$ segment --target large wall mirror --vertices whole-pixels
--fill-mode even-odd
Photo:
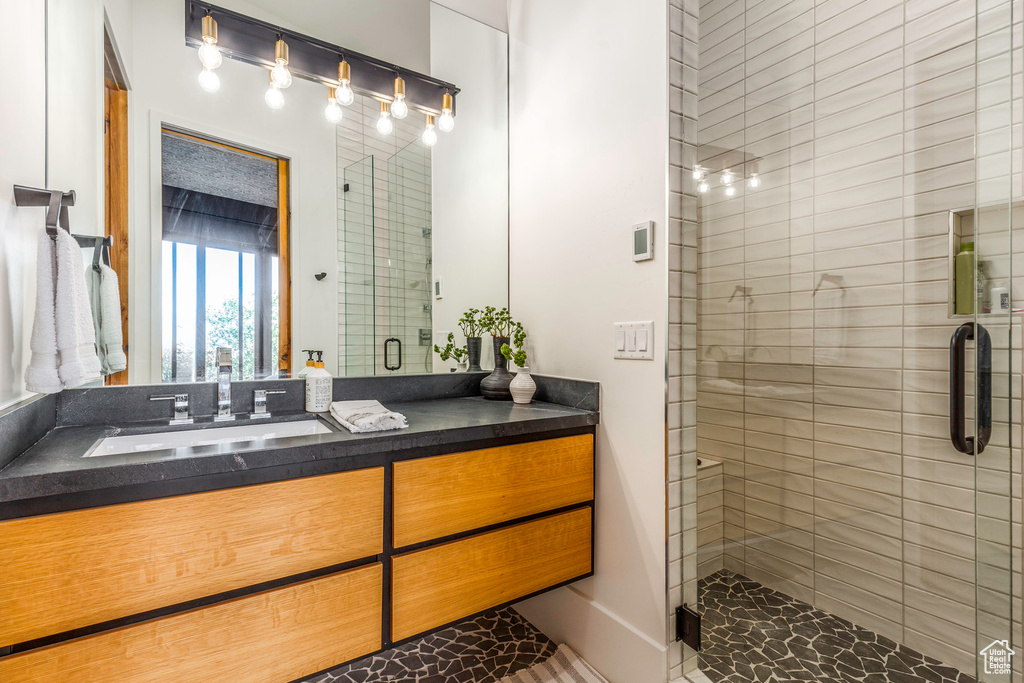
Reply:
[[[85,250],[108,262],[121,280],[122,326],[128,369],[107,375],[105,384],[149,384],[213,380],[218,348],[231,348],[235,379],[295,377],[315,350],[335,377],[450,372],[455,364],[441,361],[432,349],[452,331],[461,342],[458,319],[466,309],[508,305],[508,40],[503,31],[430,0],[220,0],[216,5],[185,0],[47,0],[47,185],[77,193],[69,218],[72,234],[109,236],[108,245]],[[318,73],[316,50],[333,50],[351,72],[352,101],[333,88],[342,72]],[[219,65],[204,69],[199,50],[206,15],[218,24]],[[280,38],[287,43],[292,82],[285,88],[271,74]],[[396,75],[404,80],[408,115],[394,107],[394,91],[380,92],[383,73],[390,89]],[[441,124],[445,92],[453,93],[454,128]]]

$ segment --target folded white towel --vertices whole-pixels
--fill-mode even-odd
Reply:
[[[57,276],[56,281],[55,312],[58,359],[58,373],[65,388],[73,388],[100,378],[100,363],[96,353],[95,332],[85,279],[80,248],[74,238],[66,230],[58,230],[56,241]]]
[[[339,423],[353,433],[360,433],[407,428],[408,424],[404,415],[389,410],[375,400],[358,400],[333,402],[330,406],[330,413]]]
[[[123,349],[120,297],[117,274],[110,267],[103,263],[87,266],[86,275],[89,297],[93,316],[97,350],[103,375],[108,375],[125,370],[127,361]]]
[[[25,373],[26,387],[30,392],[50,394],[60,392],[64,387],[58,373],[58,363],[55,306],[56,259],[55,254],[56,244],[44,230],[39,236],[37,256],[37,287],[35,312],[30,342],[31,356],[30,363]]]

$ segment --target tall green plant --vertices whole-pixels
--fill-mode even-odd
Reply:
[[[446,347],[442,348],[435,344],[434,351],[439,354],[442,361],[446,361],[453,357],[457,363],[461,363],[468,354],[468,350],[465,346],[461,347],[456,347],[454,343],[454,333],[449,333],[447,337],[447,342]]]
[[[503,344],[500,350],[501,354],[508,360],[514,362],[517,367],[522,368],[527,367],[527,354],[525,348],[526,333],[521,323],[515,323],[515,329],[513,337],[514,348],[508,344]]]
[[[504,307],[499,310],[492,306],[486,306],[480,320],[482,329],[488,332],[495,337],[508,337],[513,328],[515,323],[511,316],[508,308]]]
[[[478,337],[481,336],[481,332],[485,331],[480,320],[481,311],[474,308],[469,308],[457,322],[466,338]]]

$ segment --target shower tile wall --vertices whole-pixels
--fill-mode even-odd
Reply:
[[[724,463],[724,566],[970,672],[974,670],[974,474],[971,460],[953,450],[948,441],[948,340],[957,323],[946,318],[947,212],[975,202],[975,1],[926,0],[699,0],[697,161],[712,168],[725,157],[734,170],[757,171],[763,185],[727,197],[715,184],[699,202],[697,447],[699,456]],[[1020,402],[1013,401],[1013,523],[1016,644],[1020,644],[1021,531]],[[1013,393],[1020,398],[1020,354],[1015,352]],[[690,160],[681,181],[694,193]],[[1020,99],[1014,102],[1014,123],[1020,125]],[[1014,244],[1024,250],[1024,230]]]
[[[406,119],[394,121],[394,133],[383,137],[374,128],[379,115],[379,101],[358,95],[337,127],[338,227],[339,372],[349,376],[389,374],[384,367],[383,344],[392,335],[403,340],[403,372],[425,372],[421,364],[412,365],[420,350],[418,329],[432,329],[430,290],[424,284],[411,288],[410,283],[424,279],[424,271],[429,273],[430,237],[420,224],[431,224],[430,151],[417,140],[422,132],[422,118],[412,111]],[[365,191],[347,196],[343,188],[347,177],[370,172],[372,161],[372,195],[366,194],[371,186],[368,177],[363,184]],[[402,182],[391,185],[389,175],[397,166],[392,160],[401,151]],[[412,218],[408,226],[400,219]],[[350,181],[350,193],[357,190]]]
[[[674,608],[681,604],[697,605],[697,548],[698,544],[697,479],[697,368],[697,200],[692,186],[686,183],[684,177],[696,157],[697,76],[696,65],[697,43],[697,0],[669,0],[670,89],[669,228],[669,333],[667,478],[669,534],[668,546],[669,633],[675,633]],[[670,681],[698,668],[697,653],[678,641],[669,644]]]

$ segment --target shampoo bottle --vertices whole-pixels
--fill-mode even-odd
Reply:
[[[300,370],[297,376],[299,378],[304,378],[308,374],[315,368],[315,364],[313,356],[315,352],[312,350],[302,350],[308,354],[308,359],[306,362],[305,367]]]
[[[322,359],[322,351],[317,351],[317,359],[312,370],[305,377],[305,408],[307,412],[328,412],[333,399],[333,378],[324,368],[324,363]]]
[[[955,256],[955,301],[954,310],[956,315],[970,315],[975,313],[976,284],[977,268],[975,264],[974,242],[962,242],[959,253]]]

